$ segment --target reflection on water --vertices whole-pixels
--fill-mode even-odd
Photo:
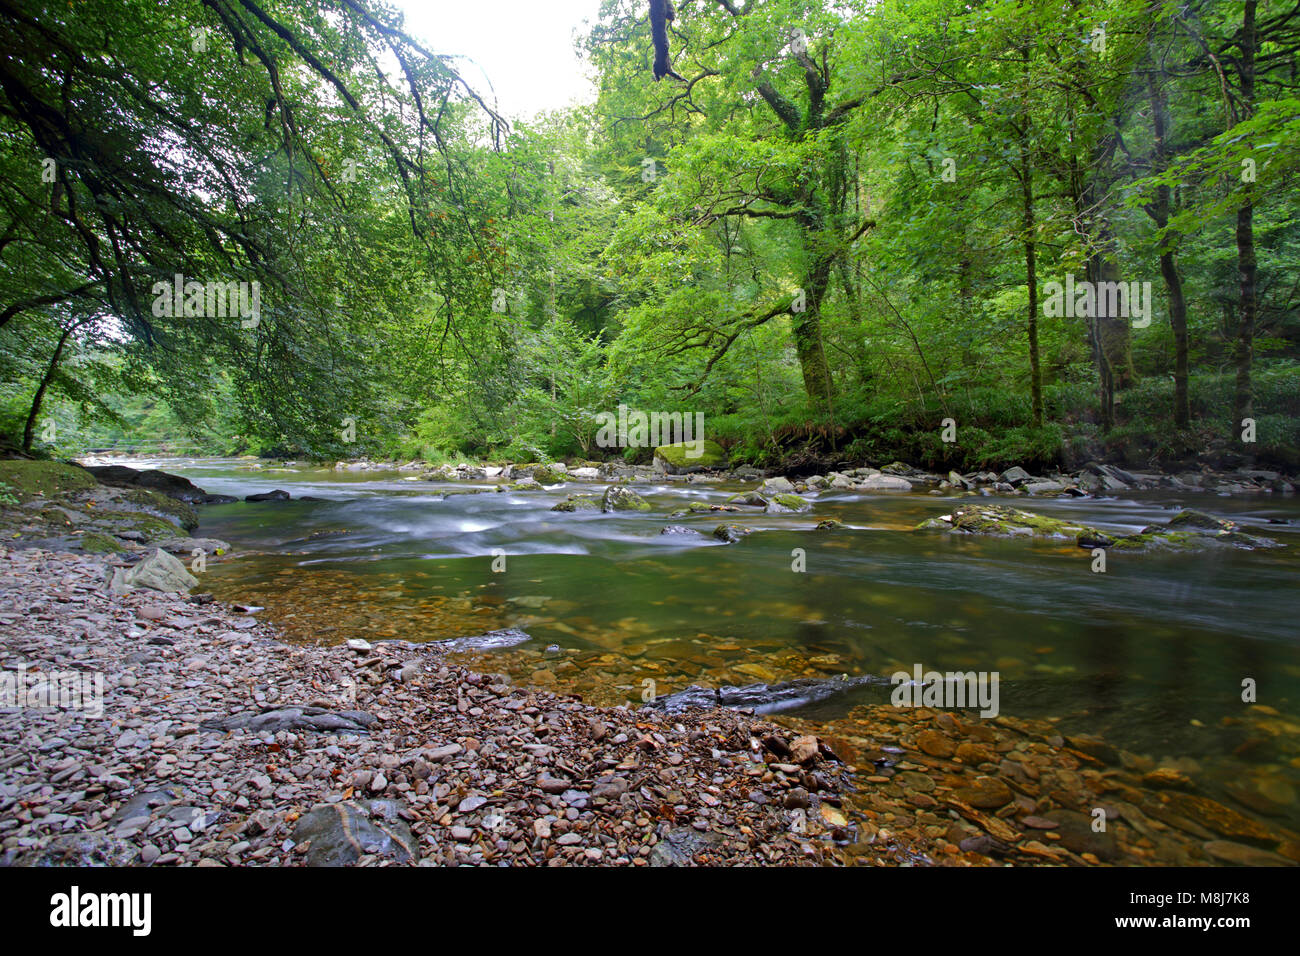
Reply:
[[[513,626],[533,639],[507,649],[461,655],[477,666],[612,705],[696,683],[711,686],[914,669],[998,671],[1004,715],[1059,718],[1065,731],[1096,733],[1127,749],[1221,782],[1226,793],[1235,776],[1263,781],[1274,799],[1268,810],[1296,826],[1295,786],[1300,785],[1300,720],[1300,673],[1295,606],[1297,525],[1300,507],[1294,499],[1151,494],[1121,500],[1034,500],[1030,507],[1118,530],[1137,530],[1186,505],[1229,516],[1289,546],[1275,551],[1212,550],[1194,554],[1110,554],[1106,574],[1092,573],[1089,552],[1069,544],[909,534],[915,523],[951,508],[953,499],[919,495],[822,494],[811,514],[668,515],[694,501],[720,504],[739,488],[709,483],[637,486],[654,507],[649,513],[555,513],[548,508],[573,491],[603,488],[574,484],[544,492],[493,492],[491,484],[433,484],[400,474],[240,471],[233,461],[159,463],[212,491],[240,495],[277,488],[323,501],[224,505],[203,508],[201,533],[231,541],[242,555],[210,567],[202,580],[218,597],[263,606],[291,640],[398,639],[434,642]],[[838,722],[860,703],[887,703],[889,687],[866,686],[803,710],[802,718]],[[1242,681],[1257,681],[1259,703],[1277,710],[1276,719],[1243,721]],[[707,536],[723,518],[762,531],[728,547]],[[813,532],[824,517],[839,518],[850,531]],[[666,524],[685,525],[704,535],[659,535]],[[803,549],[806,572],[794,572],[796,549]],[[504,570],[493,572],[494,555],[505,555]]]

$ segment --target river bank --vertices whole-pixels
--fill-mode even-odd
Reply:
[[[103,717],[57,707],[11,707],[0,710],[0,835],[6,864],[91,863],[130,864],[479,863],[648,865],[691,862],[796,864],[820,861],[820,810],[838,805],[847,770],[812,738],[786,739],[794,753],[777,762],[765,740],[784,733],[769,724],[724,710],[675,715],[589,707],[572,698],[510,685],[441,661],[439,647],[385,642],[366,649],[293,647],[276,641],[272,628],[233,607],[141,590],[114,598],[104,592],[105,560],[33,549],[0,551],[0,618],[6,674],[25,664],[27,679],[67,672],[103,675]],[[811,821],[804,834],[791,833],[788,813],[809,810]]]
[[[242,456],[239,468],[268,474],[326,470],[349,475],[391,472],[430,482],[491,482],[514,491],[571,481],[684,482],[751,482],[772,479],[788,481],[795,490],[918,491],[995,494],[1037,497],[1108,495],[1137,491],[1201,492],[1221,495],[1294,494],[1300,484],[1300,474],[1272,468],[1191,466],[1163,469],[1128,469],[1094,460],[1074,469],[1051,468],[1035,473],[1014,463],[968,471],[936,472],[897,461],[877,466],[866,462],[842,463],[836,468],[790,470],[728,465],[724,457],[708,465],[695,465],[676,452],[680,446],[667,446],[657,450],[650,464],[633,464],[622,460],[531,463],[468,461],[436,465],[424,460],[374,460],[366,458],[317,462]],[[118,463],[134,463],[130,457],[99,456],[81,460],[99,473]]]

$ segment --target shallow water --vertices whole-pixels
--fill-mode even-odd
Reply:
[[[526,630],[533,640],[509,648],[461,655],[475,665],[612,705],[679,690],[691,683],[713,686],[831,675],[888,675],[897,670],[997,671],[1001,714],[1059,719],[1063,731],[1100,734],[1116,745],[1202,777],[1215,793],[1246,777],[1268,785],[1278,823],[1300,824],[1294,793],[1300,786],[1300,642],[1296,584],[1300,563],[1300,501],[1275,495],[1250,498],[1148,493],[1109,499],[1020,499],[1011,503],[1117,530],[1137,530],[1188,506],[1225,516],[1288,546],[1271,552],[1216,548],[1196,553],[1109,554],[1106,573],[1093,573],[1090,553],[1071,544],[912,534],[914,524],[952,509],[955,499],[928,495],[822,493],[810,515],[717,514],[666,517],[694,500],[720,504],[741,486],[699,483],[636,485],[654,507],[648,513],[554,513],[548,508],[571,492],[601,493],[605,483],[572,483],[549,491],[511,492],[442,496],[476,484],[423,482],[398,473],[246,470],[235,460],[177,460],[147,463],[188,477],[210,492],[243,495],[278,488],[327,500],[204,506],[199,534],[227,539],[241,554],[209,565],[201,586],[224,599],[262,606],[291,640],[444,640],[510,626]],[[880,682],[805,708],[797,716],[826,721],[842,718],[858,702],[889,702],[890,686]],[[1259,702],[1280,712],[1275,721],[1243,720],[1242,681],[1257,681]],[[707,536],[723,520],[761,531],[729,546]],[[839,518],[853,529],[818,533],[812,527],[823,517]],[[658,534],[669,523],[701,530],[705,536]],[[792,571],[796,549],[803,549],[806,572]],[[504,557],[505,571],[493,572],[494,551]]]

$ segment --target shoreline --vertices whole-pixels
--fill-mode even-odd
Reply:
[[[450,663],[439,645],[391,641],[324,646],[285,644],[274,627],[231,604],[143,590],[113,597],[105,586],[111,558],[0,546],[0,668],[103,673],[106,695],[101,719],[62,709],[0,708],[0,865],[1114,865],[1297,865],[1300,834],[1258,821],[1200,794],[1186,776],[1090,737],[1062,737],[1051,722],[1002,716],[986,721],[931,708],[866,707],[830,724],[785,716],[765,718],[723,708],[675,711],[602,707]],[[1099,834],[1093,825],[1099,808],[1110,826]],[[1266,724],[1276,712],[1260,707],[1254,719]]]
[[[656,457],[654,463],[634,465],[618,460],[538,463],[492,463],[481,461],[436,465],[424,460],[373,460],[366,458],[320,461],[244,456],[197,456],[196,461],[208,458],[243,462],[235,467],[254,473],[280,473],[297,470],[328,471],[347,474],[374,472],[404,473],[409,481],[491,481],[519,491],[567,480],[599,482],[644,481],[735,483],[788,481],[794,491],[823,489],[869,492],[946,492],[1017,497],[1097,497],[1133,491],[1164,491],[1226,495],[1293,495],[1300,487],[1300,474],[1279,468],[1227,468],[1162,466],[1152,470],[1129,468],[1092,460],[1076,468],[1053,466],[1037,474],[1015,464],[969,471],[940,473],[897,461],[878,466],[862,463],[821,472],[747,466],[682,469]],[[169,456],[87,455],[67,460],[93,468],[165,459]]]

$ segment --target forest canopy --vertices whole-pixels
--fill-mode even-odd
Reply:
[[[704,416],[707,434],[740,461],[763,465],[866,460],[961,468],[1110,458],[1135,463],[1220,459],[1300,464],[1300,227],[1295,190],[1300,148],[1300,4],[1289,0],[846,0],[683,0],[666,26],[670,72],[657,79],[655,32],[644,0],[608,0],[579,42],[597,82],[595,102],[523,121],[506,121],[446,57],[406,31],[399,11],[375,0],[0,0],[0,433],[14,450],[59,456],[121,446],[306,457],[590,459],[624,452],[597,446],[601,415],[621,406]]]

